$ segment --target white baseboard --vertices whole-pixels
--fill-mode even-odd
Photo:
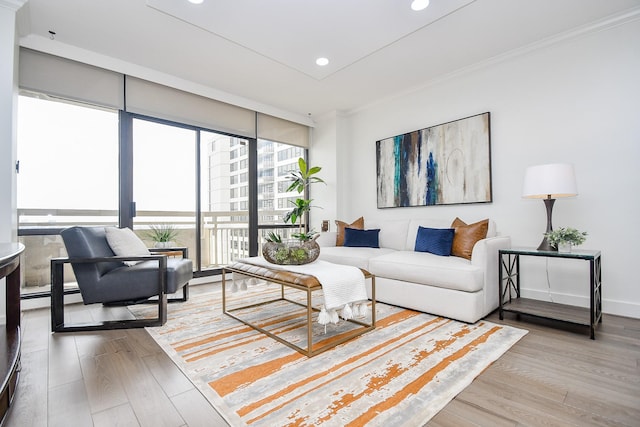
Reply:
[[[51,303],[51,297],[40,297],[42,298],[25,299],[21,300],[21,311],[50,307]],[[190,281],[190,286],[195,286],[212,282],[221,281],[221,274],[216,276],[210,276],[199,278],[195,278]],[[64,296],[64,304],[82,303],[82,299],[80,294],[77,293]],[[2,321],[5,315],[0,315],[0,324],[5,324]]]
[[[21,300],[21,311],[43,308],[51,306],[51,297],[42,297],[40,298],[25,299]],[[71,294],[64,297],[65,304],[77,303],[82,302],[81,294]]]
[[[587,296],[566,294],[554,292],[550,293],[546,291],[522,288],[521,293],[523,297],[547,301],[552,301],[558,303],[586,307],[590,307],[590,298]],[[602,299],[602,307],[603,313],[640,319],[640,305],[623,301],[619,301],[607,299]]]

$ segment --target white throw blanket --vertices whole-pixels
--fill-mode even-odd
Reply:
[[[237,260],[242,262],[269,268],[283,270],[315,276],[322,285],[324,297],[324,305],[318,318],[318,322],[325,325],[330,322],[337,323],[338,319],[338,310],[342,310],[341,317],[348,319],[366,315],[368,298],[366,290],[364,275],[360,269],[352,266],[336,264],[320,260],[304,265],[278,265],[270,263],[262,257],[252,257]]]

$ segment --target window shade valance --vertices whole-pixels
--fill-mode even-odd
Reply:
[[[21,89],[90,104],[117,109],[124,109],[124,94],[123,89],[124,76],[121,74],[75,61],[25,48],[20,48],[19,69],[19,85]]]
[[[22,47],[20,51],[19,70],[19,85],[21,89],[76,101],[130,112],[250,138],[259,138],[309,148],[309,127],[297,123],[247,109],[156,83],[104,69],[76,61]]]
[[[144,80],[127,76],[126,81],[126,111],[192,125],[209,129],[252,138],[256,137],[255,113],[253,111],[173,88]]]
[[[305,148],[309,148],[309,127],[296,123],[261,113],[257,113],[257,124],[258,138],[298,146]]]

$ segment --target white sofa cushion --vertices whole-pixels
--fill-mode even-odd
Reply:
[[[316,242],[322,247],[336,247],[337,232],[333,231],[335,232],[323,232],[319,234],[316,238]]]
[[[333,246],[331,247],[321,247],[319,259],[333,263],[351,265],[369,271],[369,260],[373,257],[395,252],[394,250],[386,248],[351,247],[337,246]]]
[[[367,221],[365,218],[365,229],[380,229],[379,238],[379,243],[381,248],[388,248],[397,250],[401,250],[405,249],[405,242],[409,224],[409,220],[397,220],[375,221]]]
[[[491,219],[489,219],[487,235],[486,237],[488,238],[497,236],[497,229],[495,221]],[[470,223],[469,224],[477,222],[478,221],[472,221],[466,223]]]
[[[421,284],[468,292],[475,292],[481,290],[484,285],[484,271],[479,267],[472,265],[470,261],[463,258],[451,256],[447,257],[427,253],[411,251],[395,251],[369,259],[368,271],[378,277],[383,277]]]

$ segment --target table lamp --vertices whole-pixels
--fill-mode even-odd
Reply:
[[[543,198],[545,204],[547,216],[547,224],[545,234],[552,231],[552,212],[554,203],[556,198],[576,196],[578,194],[576,180],[573,165],[569,164],[547,164],[528,167],[525,174],[522,197],[527,198]],[[553,246],[548,241],[546,235],[537,249],[545,251],[554,251],[558,249]]]

